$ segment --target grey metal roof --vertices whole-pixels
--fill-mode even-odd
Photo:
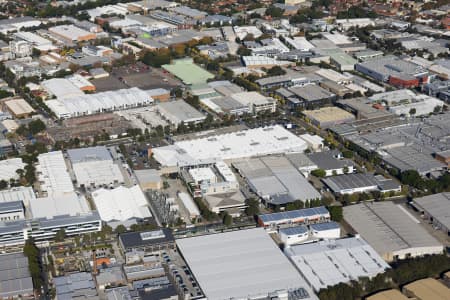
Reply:
[[[308,155],[308,158],[317,165],[320,169],[327,170],[333,170],[351,166],[353,165],[352,161],[345,159],[336,159],[331,153],[327,152],[315,152],[317,153],[312,153]]]
[[[218,106],[224,111],[231,111],[237,109],[242,109],[246,107],[248,107],[247,106],[237,101],[231,97],[230,97],[226,97],[213,98],[209,100]]]
[[[450,193],[441,193],[414,199],[413,203],[424,211],[432,217],[438,222],[447,228],[447,230],[450,230]]]
[[[226,299],[243,299],[261,297],[267,298],[270,292],[298,288],[304,288],[310,296],[304,299],[317,299],[306,283],[265,231],[262,227],[253,229],[236,231],[181,239],[177,240],[178,247],[205,295],[209,300]]]
[[[292,87],[288,89],[294,93],[294,94],[303,99],[306,101],[314,101],[318,100],[327,99],[335,96],[336,95],[324,89],[317,85],[305,85],[307,86],[299,87]]]
[[[320,198],[320,194],[299,172],[285,156],[267,156],[259,158],[251,159],[233,164],[243,176],[247,178],[249,184],[256,193],[261,197],[270,197],[269,201],[274,204],[285,204],[297,200],[303,201]]]
[[[360,188],[378,187],[378,183],[375,178],[372,174],[357,173],[355,174],[345,174],[336,176],[332,176],[321,180],[334,192],[339,192],[343,190],[355,189]]]
[[[75,149],[71,149],[67,150],[67,153],[72,163],[75,163],[87,161],[110,160],[112,159],[111,155],[105,146],[95,146],[97,147],[92,147]]]
[[[404,250],[417,247],[438,247],[442,245],[409,215],[405,211],[401,206],[388,201],[376,202],[358,204],[347,206],[343,208],[344,218],[348,224],[362,236],[381,256],[395,251]]]

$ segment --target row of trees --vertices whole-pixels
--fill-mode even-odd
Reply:
[[[23,250],[23,251],[25,255],[28,259],[29,269],[32,279],[34,288],[38,290],[39,290],[43,283],[41,275],[41,271],[40,252],[39,250],[32,239],[28,239],[25,244]]]

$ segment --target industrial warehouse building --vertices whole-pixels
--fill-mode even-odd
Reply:
[[[152,217],[148,205],[147,200],[140,187],[136,185],[130,188],[126,188],[122,186],[116,188],[112,190],[102,188],[92,193],[92,197],[102,220],[108,223],[112,227],[114,228],[121,224],[128,228],[133,224],[135,224],[139,221],[147,220]]]
[[[40,187],[41,192],[47,193],[47,195],[68,193],[74,193],[74,188],[63,154],[60,150],[46,153],[39,154],[38,159],[38,164],[36,168],[37,177],[39,181]]]
[[[420,221],[416,219],[402,206],[389,201],[382,202],[373,202],[350,205],[343,208],[344,220],[358,233],[387,261],[394,261],[411,257],[416,257],[430,254],[442,254],[444,247],[420,225]]]
[[[334,240],[325,240],[313,243],[291,246],[284,249],[285,253],[310,285],[317,292],[330,286],[357,280],[361,277],[373,277],[383,272],[390,267],[376,252],[366,241],[359,237],[352,237]]]
[[[168,121],[171,124],[177,127],[181,124],[188,124],[192,123],[195,124],[203,122],[207,117],[201,113],[183,100],[176,100],[178,101],[165,102],[158,104],[156,107],[157,112],[161,115],[163,119]]]
[[[238,170],[242,177],[246,179],[250,189],[263,199],[266,204],[270,206],[279,205],[285,205],[299,199],[303,202],[310,200],[322,199],[320,194],[285,156],[264,156],[266,157],[254,158],[233,163],[234,168]]]
[[[308,208],[297,210],[267,214],[263,214],[258,216],[258,225],[267,229],[270,230],[276,229],[282,227],[287,227],[295,225],[305,224],[309,224],[325,222],[329,221],[331,217],[329,211],[325,207],[321,206],[321,207]]]
[[[302,295],[301,299],[317,299],[312,290],[283,254],[266,232],[261,228],[250,229],[181,239],[177,240],[177,245],[180,253],[184,258],[198,283],[206,298],[211,300],[228,299],[258,299],[276,296],[286,298],[291,294]]]
[[[3,103],[3,104],[8,112],[9,111],[14,117],[19,118],[24,118],[28,117],[35,112],[35,111],[28,102],[21,98],[17,98],[17,99],[8,100],[4,102]]]
[[[419,211],[427,219],[432,222],[436,229],[440,229],[445,233],[450,236],[450,193],[441,193],[427,196],[413,199],[411,205]]]
[[[1,160],[0,163],[0,180],[4,180],[9,182],[10,179],[18,179],[19,175],[16,171],[19,169],[24,169],[25,165],[22,160],[21,158],[10,158],[12,159]]]
[[[29,269],[28,258],[22,253],[0,254],[0,298],[5,299],[12,299],[33,297],[33,284]]]
[[[450,299],[450,289],[443,283],[433,278],[426,278],[424,279],[418,280],[408,284],[403,287],[403,293],[409,297],[414,299],[421,300],[443,300]]]
[[[422,67],[413,63],[401,59],[392,55],[382,57],[363,62],[355,65],[355,70],[356,70],[381,82],[387,82],[395,86],[407,88],[410,87],[416,87],[423,83],[428,83],[428,71]]]
[[[355,116],[348,112],[344,110],[337,107],[325,107],[315,110],[306,110],[302,112],[309,121],[314,125],[321,128],[328,128],[339,124],[351,122],[355,120]]]
[[[378,190],[383,193],[390,192],[401,192],[401,184],[392,179],[388,179],[381,176],[375,176],[372,174],[358,173],[356,174],[347,174],[336,176],[329,177],[321,180],[323,183],[330,188],[331,191],[336,194],[343,194],[364,193]]]
[[[107,148],[103,146],[96,146],[87,148],[71,149],[66,152],[71,162],[78,186],[83,186],[86,188],[97,187],[106,185],[110,186],[114,186],[124,182],[124,178],[119,166],[120,165],[115,164],[111,155]]]
[[[172,167],[174,172],[178,171],[177,167],[198,166],[212,164],[219,160],[231,160],[263,155],[279,153],[302,152],[307,148],[307,144],[301,139],[281,126],[277,125],[276,126],[264,127],[240,131],[197,139],[176,142],[172,145],[157,148],[153,149],[154,158],[164,167]]]
[[[146,92],[135,87],[128,89],[124,89],[113,91],[109,91],[93,94],[87,94],[61,99],[59,98],[46,101],[46,105],[53,111],[58,118],[69,118],[111,111],[127,109],[152,104],[153,100]]]

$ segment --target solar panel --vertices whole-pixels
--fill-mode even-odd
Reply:
[[[165,236],[164,232],[161,230],[158,230],[154,231],[144,232],[140,233],[140,236],[142,240],[148,240],[155,239],[164,238]]]

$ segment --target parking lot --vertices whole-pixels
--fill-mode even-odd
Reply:
[[[162,88],[170,90],[170,89],[183,85],[180,81],[168,73],[148,66],[140,62],[130,65],[114,68],[111,72],[109,77],[105,78],[95,79],[91,81],[95,86],[98,92],[110,90],[116,90],[126,88],[137,87],[145,90],[150,89]]]
[[[170,275],[173,278],[175,286],[180,293],[180,294],[185,296],[185,298],[192,299],[203,297],[203,294],[198,284],[193,275],[189,269],[186,265],[185,262],[176,250],[169,250],[171,251],[162,252],[162,259],[169,265],[169,269]]]

